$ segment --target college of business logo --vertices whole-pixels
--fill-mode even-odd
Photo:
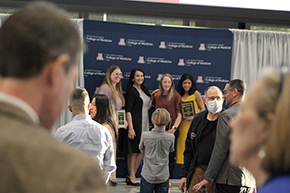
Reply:
[[[205,43],[200,43],[199,51],[200,50],[206,50],[205,45]]]
[[[164,49],[166,49],[166,46],[164,41],[161,41],[159,47],[159,48]]]
[[[118,45],[126,46],[124,45],[126,45],[125,42],[125,38],[120,38]]]
[[[203,76],[198,76],[198,78],[196,82],[199,83],[203,83],[204,81],[203,80]]]
[[[185,59],[179,59],[178,67],[179,66],[184,66],[185,65],[184,60]]]
[[[96,59],[97,60],[104,60],[103,55],[103,53],[98,53],[98,55]]]
[[[138,59],[137,63],[144,64],[145,63],[144,56],[139,56],[139,61]]]

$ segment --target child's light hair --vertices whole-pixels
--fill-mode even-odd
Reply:
[[[158,108],[153,112],[152,117],[152,121],[156,126],[160,127],[164,127],[171,121],[171,117],[169,113],[166,109],[162,108]]]

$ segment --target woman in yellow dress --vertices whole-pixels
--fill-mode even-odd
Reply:
[[[193,78],[190,74],[183,74],[177,86],[177,92],[181,95],[182,99],[182,102],[186,102],[193,101],[194,107],[194,114],[196,114],[200,111],[206,110],[204,104],[202,100],[202,97],[200,93],[197,89],[197,87],[194,79]],[[183,164],[184,160],[183,153],[185,149],[185,143],[189,127],[194,116],[182,120],[179,126],[179,136],[177,140],[176,153],[176,163],[179,164]]]

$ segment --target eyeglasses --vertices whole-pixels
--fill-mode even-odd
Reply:
[[[215,99],[219,101],[223,99],[222,98],[218,96],[219,97],[204,97],[206,98],[210,101],[216,100]]]
[[[122,76],[122,73],[115,73],[116,76]]]

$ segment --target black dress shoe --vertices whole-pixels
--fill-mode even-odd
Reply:
[[[126,183],[127,185],[138,186],[141,184],[137,182],[135,183],[133,183],[130,179],[128,175],[126,178]]]
[[[118,183],[113,181],[109,180],[109,185],[114,187],[118,185]]]

